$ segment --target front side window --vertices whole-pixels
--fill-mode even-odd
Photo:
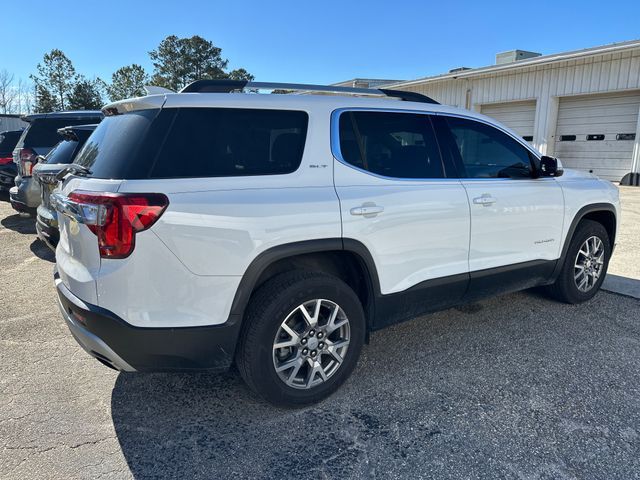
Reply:
[[[532,178],[532,167],[530,154],[526,148],[508,135],[489,125],[472,120],[454,117],[446,117],[446,121],[453,138],[463,172],[461,176],[465,178]]]
[[[383,176],[397,178],[444,178],[444,171],[434,133],[428,115],[419,114],[388,112],[353,111],[341,113],[339,121],[340,152],[344,161],[360,169]]]

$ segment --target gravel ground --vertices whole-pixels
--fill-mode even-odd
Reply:
[[[58,313],[52,279],[53,256],[35,237],[32,222],[13,215],[5,197],[0,198],[0,478],[375,478],[640,479],[640,300],[602,291],[592,301],[577,307],[555,303],[531,291],[509,295],[417,319],[374,334],[351,380],[335,395],[315,407],[294,411],[276,409],[254,398],[237,375],[121,374],[101,366],[76,345]]]

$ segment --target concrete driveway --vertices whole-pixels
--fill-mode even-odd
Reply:
[[[620,187],[622,210],[622,226],[617,236],[615,252],[611,260],[608,271],[609,273],[602,287],[613,292],[631,296],[640,299],[640,187]]]
[[[590,302],[576,306],[555,303],[534,292],[513,294],[410,321],[373,335],[353,376],[336,395],[315,407],[294,411],[276,409],[253,397],[234,371],[224,375],[188,374],[121,374],[105,368],[78,347],[58,315],[52,279],[53,256],[35,237],[32,222],[13,215],[4,198],[0,198],[0,478],[393,478],[640,479],[640,300],[603,291]],[[631,236],[623,232],[617,255],[638,255]],[[612,266],[624,277],[628,261],[616,258]]]

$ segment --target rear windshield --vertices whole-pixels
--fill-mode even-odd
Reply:
[[[57,131],[60,128],[67,126],[96,123],[101,122],[101,117],[88,117],[86,118],[50,118],[34,119],[21,139],[20,147],[51,147],[55,145],[60,141],[60,137]]]
[[[67,164],[72,163],[74,157],[74,153],[78,146],[78,142],[69,140],[64,140],[60,142],[47,154],[45,163],[50,164]]]
[[[276,110],[208,108],[181,108],[183,109],[146,110],[106,118],[98,127],[78,156],[76,162],[88,167],[94,177],[126,179],[147,178],[177,178],[264,175],[284,174],[294,172],[301,163],[307,131],[308,117],[307,112]]]
[[[90,169],[94,178],[132,179],[147,178],[150,166],[153,162],[173,115],[160,115],[160,109],[150,109],[119,115],[107,117],[101,122],[78,154],[74,162]]]

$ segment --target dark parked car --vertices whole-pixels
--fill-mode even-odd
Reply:
[[[14,130],[8,131],[0,132],[0,190],[9,190],[14,184],[14,179],[17,173],[16,165],[13,161],[12,153],[22,133],[22,130]]]
[[[57,175],[72,162],[86,141],[97,126],[97,124],[85,125],[69,126],[57,130],[62,139],[33,169],[33,176],[40,187],[41,203],[37,208],[36,227],[39,238],[45,242],[50,248],[55,249],[59,238],[57,215],[51,205],[49,196],[58,183]]]
[[[60,138],[57,133],[58,129],[68,126],[98,123],[103,119],[102,111],[67,111],[28,115],[21,118],[30,123],[20,138],[13,152],[13,160],[17,166],[18,171],[15,180],[15,187],[10,188],[10,201],[15,210],[35,215],[37,207],[40,203],[40,188],[32,178],[32,171],[40,156],[44,156],[59,142]]]

